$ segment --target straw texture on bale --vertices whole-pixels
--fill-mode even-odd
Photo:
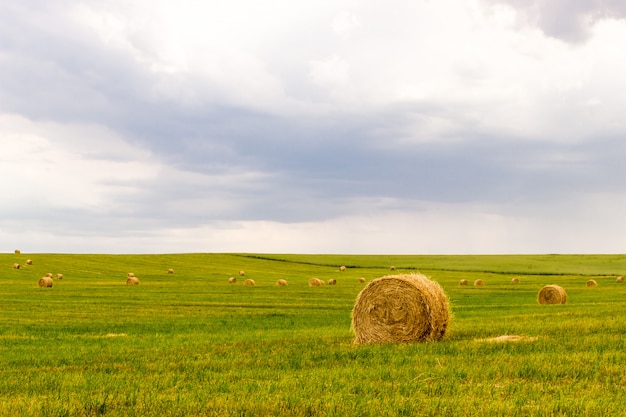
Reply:
[[[616,282],[619,283],[623,283],[624,281],[624,280],[623,276],[619,276],[616,278]]]
[[[230,277],[228,281],[229,281],[230,284],[233,284],[237,282],[237,279],[234,277]]]
[[[586,282],[586,286],[589,287],[597,286],[598,285],[596,281],[592,279],[591,279]]]
[[[20,264],[18,263],[14,263],[13,265],[13,269],[20,269]]]
[[[129,276],[126,281],[126,285],[139,285],[139,281],[137,277],[133,276]]]
[[[63,279],[63,274],[59,273],[57,273],[56,276],[57,279]]]
[[[53,281],[51,277],[46,276],[41,278],[40,278],[38,282],[39,287],[46,287],[48,288],[53,286]]]
[[[276,281],[276,285],[279,286],[287,286],[287,281],[284,279],[280,279]]]
[[[360,277],[359,280],[360,283],[364,283],[366,281],[364,277]]]
[[[512,284],[518,284],[520,282],[519,278],[513,278],[511,281]]]
[[[474,286],[482,286],[484,285],[484,281],[482,279],[478,279],[474,281]]]
[[[463,286],[466,285],[464,286],[468,285],[468,280],[464,279],[461,279],[459,283],[459,284]]]
[[[339,270],[343,272],[344,271],[346,270],[346,267],[344,266],[340,266]]]
[[[244,281],[244,285],[247,286],[253,286],[255,285],[255,281],[251,279],[247,279]]]
[[[315,278],[311,278],[308,283],[309,286],[321,286],[325,285],[324,281],[323,281],[318,278],[314,277]]]
[[[27,260],[26,260],[25,264],[28,265],[32,265],[32,261],[33,260],[29,259]]]
[[[244,276],[245,274],[246,273],[242,270],[238,272],[239,277],[240,276]]]
[[[359,294],[352,312],[352,329],[355,334],[355,343],[405,343],[434,341],[442,339],[446,332],[450,318],[450,309],[448,299],[442,287],[436,282],[420,274],[409,274],[405,275],[391,275],[372,280]]]
[[[173,274],[174,272],[175,271],[171,268],[170,267],[167,271],[168,274]]]
[[[538,294],[538,300],[539,304],[565,304],[567,299],[567,295],[565,291],[561,286],[555,285],[547,285],[542,288]]]
[[[336,285],[337,282],[336,279],[329,279],[328,281],[328,285]]]

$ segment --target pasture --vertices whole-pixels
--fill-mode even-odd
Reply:
[[[0,416],[563,416],[621,416],[626,406],[626,285],[615,280],[626,272],[626,255],[565,255],[435,256],[223,254],[126,255],[12,254],[0,254]],[[355,345],[350,323],[355,299],[366,283],[385,274],[420,272],[440,283],[449,298],[453,317],[443,341],[418,344]],[[568,292],[566,305],[539,305],[537,292],[546,284],[560,285]],[[64,275],[50,288],[40,288],[37,281],[48,273]],[[336,285],[308,286],[310,278],[336,279]],[[140,285],[125,285],[129,271],[139,279]],[[471,285],[477,278],[484,281],[482,288]],[[244,279],[255,280],[255,286],[244,286]],[[599,285],[588,288],[586,282],[592,279]],[[286,286],[275,285],[280,278],[288,281]],[[458,285],[461,278],[470,281],[468,286]],[[515,335],[517,339],[494,338]]]

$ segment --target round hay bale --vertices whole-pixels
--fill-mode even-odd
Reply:
[[[591,279],[587,281],[586,284],[587,287],[594,287],[598,285],[596,281],[592,279]]]
[[[63,279],[63,274],[59,273],[57,273],[56,276],[57,279]]]
[[[45,276],[52,278],[53,276],[53,274],[49,272],[48,274],[47,272]]]
[[[324,281],[323,281],[318,278],[314,277],[309,280],[308,284],[310,287],[317,286],[323,286],[325,285]]]
[[[127,277],[135,277],[134,273],[130,272],[128,274],[127,272]]]
[[[21,251],[19,249],[15,249],[14,253],[17,254],[21,254]]]
[[[255,281],[251,279],[247,279],[244,281],[244,285],[247,286],[253,286],[255,285]]]
[[[174,272],[175,271],[171,268],[170,267],[167,271],[168,274],[173,274]]]
[[[624,281],[624,280],[623,276],[619,276],[616,278],[616,282],[619,283],[623,283]]]
[[[346,267],[344,266],[340,266],[339,271],[343,272],[344,271],[346,270]]]
[[[561,286],[555,285],[546,285],[539,291],[538,296],[538,300],[539,304],[565,304],[567,299],[567,295],[565,291]]]
[[[126,281],[126,285],[139,285],[140,282],[139,281],[137,277],[133,276],[129,276]]]
[[[336,285],[336,281],[337,283],[336,279],[329,279],[328,281],[328,285]]]
[[[32,261],[33,262],[31,259],[27,259],[29,260],[26,260],[25,264],[28,265],[32,265]]]
[[[513,278],[511,281],[512,284],[518,284],[520,282],[519,278]]]
[[[360,277],[359,280],[360,283],[364,283],[366,281],[364,277]]]
[[[397,270],[396,269],[396,267],[394,266],[390,266],[390,270],[393,271]]]
[[[287,281],[284,279],[280,279],[276,281],[276,286],[287,286]]]
[[[238,273],[239,276],[244,276],[245,274],[246,273],[242,270],[241,269]]]
[[[40,278],[38,282],[38,286],[41,287],[45,288],[49,288],[53,286],[53,281],[51,277],[45,276],[41,278]]]
[[[442,339],[446,332],[450,318],[450,309],[447,297],[442,287],[436,282],[421,274],[407,274],[385,276],[371,281],[359,294],[352,312],[352,329],[356,335],[355,343],[405,343],[434,341]]]
[[[484,281],[482,279],[479,279],[475,280],[473,285],[476,286],[482,286],[484,285]]]
[[[14,263],[13,265],[13,269],[20,269],[20,264],[18,263]]]
[[[230,277],[228,281],[231,284],[233,284],[237,282],[237,279],[234,277]]]
[[[467,286],[468,284],[468,280],[466,279],[461,279],[459,283],[459,285],[463,286]]]

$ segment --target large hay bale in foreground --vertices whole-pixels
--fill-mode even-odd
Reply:
[[[279,286],[287,286],[287,281],[284,279],[280,279],[276,281],[276,285]]]
[[[593,287],[598,285],[596,281],[592,279],[591,279],[587,281],[586,284],[587,287]]]
[[[567,299],[567,295],[565,291],[561,286],[555,285],[546,285],[539,291],[538,296],[538,300],[539,304],[565,304]]]
[[[619,283],[623,283],[624,281],[624,280],[623,276],[619,276],[616,278],[616,282]]]
[[[484,281],[482,279],[478,279],[474,281],[474,286],[482,286],[484,285]]]
[[[443,338],[447,329],[450,318],[450,309],[447,297],[442,287],[436,282],[420,274],[407,274],[386,276],[370,281],[359,294],[352,312],[352,329],[356,335],[355,343],[405,343],[435,341]]]
[[[468,285],[468,280],[466,279],[461,279],[459,283],[459,285],[464,286]]]
[[[45,276],[41,278],[40,278],[38,282],[38,286],[40,287],[49,288],[53,286],[53,281],[51,277]]]
[[[308,284],[310,287],[317,286],[323,286],[326,284],[321,279],[314,277],[309,280]]]
[[[139,285],[140,282],[139,281],[137,277],[133,276],[128,276],[126,281],[126,285]]]
[[[244,285],[247,286],[253,286],[255,285],[255,281],[251,279],[247,279],[244,281]]]

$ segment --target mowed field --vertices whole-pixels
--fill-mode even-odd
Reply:
[[[0,254],[0,416],[571,416],[623,416],[626,405],[626,285],[615,280],[626,272],[626,255],[423,256],[227,254],[118,255],[20,254]],[[421,272],[441,284],[450,300],[453,317],[446,337],[440,342],[398,345],[355,345],[350,325],[355,298],[368,281],[388,274]],[[562,285],[568,298],[565,305],[538,305],[537,292],[546,284]],[[38,280],[47,273],[64,275],[50,288],[38,288]],[[308,287],[309,278],[337,279],[336,286]],[[141,284],[127,287],[126,276],[133,271]],[[522,336],[516,340],[493,341],[503,335]],[[246,277],[255,280],[256,286],[243,286]],[[286,279],[288,287],[275,286],[277,279]],[[477,279],[485,281],[483,288],[470,285]],[[598,282],[596,287],[585,286],[590,278]],[[459,286],[460,279],[468,279],[470,286]],[[229,284],[228,277],[237,277],[237,284]]]

